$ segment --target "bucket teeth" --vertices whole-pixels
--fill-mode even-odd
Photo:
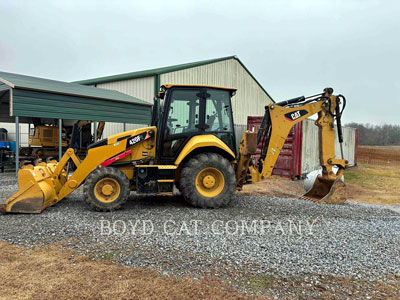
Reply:
[[[299,198],[305,200],[313,202],[318,202],[318,200],[314,198],[307,197],[303,195],[304,196],[300,196]]]
[[[306,193],[299,198],[304,200],[311,201],[316,203],[337,204],[343,204],[346,200],[346,196],[347,192],[346,187],[344,183],[341,179],[331,179],[325,178],[319,175],[316,179],[311,189]]]

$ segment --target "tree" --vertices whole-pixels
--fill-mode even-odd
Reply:
[[[362,124],[353,122],[353,123],[346,124],[346,127],[358,128],[359,145],[400,145],[400,125],[394,125],[388,124],[382,125]]]

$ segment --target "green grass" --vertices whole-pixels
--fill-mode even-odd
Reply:
[[[114,250],[116,251],[111,251],[105,252],[105,253],[101,255],[101,259],[109,261],[112,261],[120,256],[122,252],[119,250]]]
[[[242,282],[239,283],[240,286],[244,287],[252,292],[252,293],[257,294],[261,294],[265,293],[269,289],[274,287],[274,284],[277,279],[274,276],[265,274],[259,274],[261,275],[253,276],[248,276],[243,278]]]
[[[353,184],[366,188],[368,188],[370,180],[376,180],[376,175],[368,174],[368,173],[357,168],[358,169],[353,169],[346,171],[344,176],[345,178],[345,183]]]
[[[345,181],[346,183],[357,184],[363,176],[357,173],[358,172],[350,171],[350,170],[345,172]]]

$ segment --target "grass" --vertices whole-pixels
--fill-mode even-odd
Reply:
[[[274,276],[266,274],[260,274],[256,276],[252,275],[251,275],[243,277],[241,282],[239,282],[239,285],[244,289],[249,290],[254,294],[265,294],[269,289],[273,288],[276,284],[277,279]]]
[[[119,250],[114,251],[110,250],[107,251],[100,257],[104,260],[112,262],[115,259],[119,258],[119,256],[120,256],[122,252]]]
[[[59,250],[55,247],[39,248],[32,250],[27,250],[16,247],[0,241],[0,272],[1,286],[0,299],[61,299],[141,299],[269,299],[261,296],[250,296],[241,294],[227,283],[219,279],[211,277],[196,280],[188,276],[181,278],[161,276],[153,270],[140,268],[130,268],[115,264],[111,264],[108,260],[93,261],[85,256],[78,256],[73,251]]]
[[[277,292],[287,299],[309,299],[311,294],[313,298],[324,299],[347,299],[351,298],[364,299],[372,294],[375,298],[384,299],[398,299],[400,283],[400,274],[387,277],[385,281],[377,281],[371,282],[351,277],[338,277],[326,275],[310,274],[306,276],[294,276],[286,278],[265,274],[253,275],[246,273],[242,273],[240,287],[252,295],[241,294],[227,282],[211,276],[198,280],[188,276],[181,278],[162,276],[150,269],[125,267],[102,260],[93,261],[88,256],[80,256],[69,250],[60,251],[56,246],[26,250],[0,241],[0,270],[1,286],[0,299],[69,299],[191,299],[272,299],[258,294],[271,294]]]
[[[395,165],[383,165],[361,164],[359,166],[346,170],[345,175],[345,182],[348,187],[348,200],[373,204],[388,205],[400,205],[400,169]]]
[[[400,146],[358,146],[358,166],[345,171],[345,182],[348,187],[348,200],[371,204],[390,205],[400,205]]]
[[[355,168],[348,169],[345,174],[346,174],[346,183],[355,184],[368,188],[372,187],[376,187],[385,182],[390,181],[394,181],[396,184],[398,179],[400,185],[400,170],[396,168],[383,168],[378,166],[374,166],[365,164]]]

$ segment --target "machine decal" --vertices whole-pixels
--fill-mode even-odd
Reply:
[[[132,137],[127,140],[127,147],[130,147],[148,138],[148,134],[147,132],[143,132],[143,133],[136,135]]]
[[[292,111],[294,112],[287,113],[284,115],[286,119],[290,121],[294,121],[299,118],[309,113],[307,112],[309,111],[303,110],[298,110],[296,111]]]

